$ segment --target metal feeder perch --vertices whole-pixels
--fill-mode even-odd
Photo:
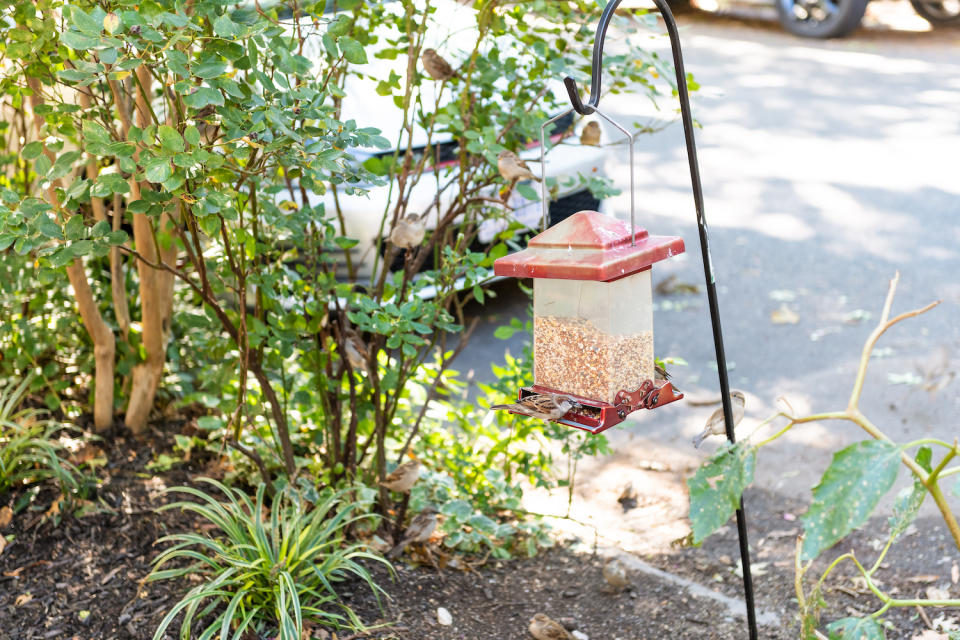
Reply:
[[[563,79],[573,108],[545,123],[541,129],[541,159],[544,232],[532,239],[524,251],[495,261],[496,275],[534,278],[534,387],[520,389],[520,399],[542,392],[567,394],[580,404],[556,421],[596,434],[624,420],[627,414],[641,408],[655,408],[682,398],[669,382],[657,380],[653,370],[650,271],[652,264],[685,250],[681,238],[649,236],[645,230],[634,228],[634,141],[629,132],[600,111],[603,46],[608,26],[622,0],[607,2],[598,25],[592,60],[591,94],[584,105],[573,78]],[[545,186],[545,128],[573,111],[585,116],[596,113],[621,131],[630,140],[631,225],[595,212],[580,212],[547,230],[548,192]],[[662,16],[670,39],[696,214],[727,438],[735,442],[734,422],[713,265],[711,257],[687,83],[676,22],[665,0],[652,0]],[[742,501],[736,513],[749,639],[757,640],[758,634],[745,514]],[[562,352],[570,352],[564,341],[583,344],[566,369],[548,366]],[[553,339],[544,328],[549,326],[557,332]]]

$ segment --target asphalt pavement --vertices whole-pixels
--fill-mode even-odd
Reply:
[[[893,314],[943,300],[935,310],[896,326],[880,339],[861,400],[861,410],[897,443],[930,437],[952,440],[958,436],[960,332],[960,29],[925,32],[869,28],[843,40],[815,41],[795,38],[770,23],[697,14],[680,17],[685,64],[702,88],[693,97],[698,149],[731,383],[748,394],[747,414],[737,433],[746,434],[775,410],[777,396],[785,396],[797,412],[834,411],[846,407],[864,341],[878,321],[890,278],[901,272]],[[687,253],[654,266],[654,284],[675,275],[676,281],[701,285],[700,294],[655,295],[655,340],[658,355],[681,358],[689,364],[672,368],[678,386],[692,398],[720,395],[682,129],[669,101],[656,110],[644,97],[608,95],[600,106],[621,121],[674,120],[662,132],[638,139],[637,222],[654,234],[680,235],[686,239]],[[682,478],[718,444],[710,441],[698,452],[690,443],[712,409],[679,402],[651,412],[639,412],[609,433],[617,455],[587,463],[578,493],[587,502],[598,492],[608,495],[628,478],[651,486],[650,461],[675,471],[648,521],[676,516],[683,504]],[[755,484],[792,497],[807,497],[837,449],[867,436],[851,423],[827,422],[800,426],[760,453]],[[489,362],[505,345],[491,335],[497,325],[526,314],[527,300],[508,283],[498,287],[500,297],[483,311],[484,322],[457,368],[489,379]],[[607,171],[625,193],[607,202],[607,212],[628,216],[629,167],[625,145],[611,145]],[[653,38],[649,46],[669,56],[666,38]],[[557,497],[542,507],[565,507],[565,498]],[[604,126],[605,142],[613,141],[611,128]],[[596,523],[596,514],[580,513]]]

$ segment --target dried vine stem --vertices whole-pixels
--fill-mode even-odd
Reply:
[[[780,417],[787,419],[787,424],[773,435],[759,443],[758,448],[769,443],[783,435],[795,425],[825,420],[845,420],[855,423],[875,439],[888,442],[894,442],[860,411],[859,404],[871,355],[878,340],[886,331],[899,322],[922,314],[939,305],[942,301],[938,300],[923,307],[890,318],[890,313],[900,275],[898,271],[890,281],[887,295],[880,320],[865,342],[852,392],[846,410],[815,414],[799,417],[785,411],[779,411],[760,423],[754,433]],[[935,502],[956,546],[960,550],[960,526],[938,483],[940,478],[960,472],[960,467],[945,469],[947,463],[960,454],[957,439],[952,444],[938,439],[926,439],[911,444],[936,444],[947,449],[944,459],[929,473],[904,451],[900,454],[902,462],[924,486]]]

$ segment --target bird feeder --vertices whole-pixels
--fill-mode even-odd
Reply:
[[[526,249],[494,261],[495,275],[533,279],[534,335],[534,386],[520,389],[520,400],[532,394],[550,393],[570,396],[578,405],[557,421],[596,434],[624,420],[627,414],[642,408],[652,409],[682,398],[667,380],[658,380],[655,373],[651,265],[684,252],[683,239],[673,236],[651,236],[644,228],[636,229],[616,218],[593,211],[580,211],[531,239]]]

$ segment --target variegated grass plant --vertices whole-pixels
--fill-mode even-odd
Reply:
[[[280,640],[300,640],[305,624],[356,629],[363,626],[350,607],[338,599],[335,585],[353,575],[367,584],[378,599],[383,591],[360,561],[366,560],[390,564],[358,543],[344,544],[348,525],[371,515],[357,513],[357,503],[345,499],[347,491],[323,493],[312,503],[290,487],[268,499],[264,483],[258,486],[254,500],[242,492],[210,479],[201,479],[223,493],[227,499],[222,502],[202,490],[186,487],[170,489],[198,499],[167,504],[160,510],[181,509],[198,515],[218,528],[217,534],[181,533],[163,537],[157,543],[173,543],[156,560],[149,581],[198,575],[203,581],[189,590],[162,620],[153,638],[159,640],[182,611],[180,637],[207,640],[213,638],[240,640],[248,630],[275,635]],[[174,563],[175,568],[162,568]]]

